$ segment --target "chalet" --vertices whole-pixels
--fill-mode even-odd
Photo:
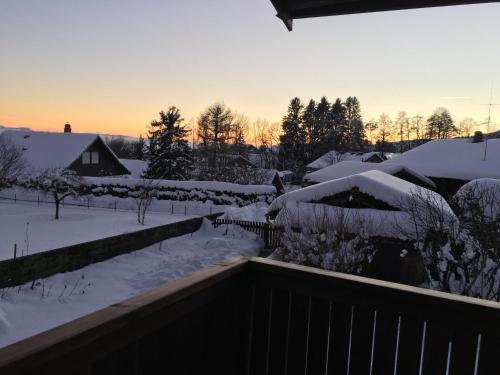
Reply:
[[[81,176],[109,176],[130,174],[129,170],[122,164],[100,136],[94,134],[72,133],[66,125],[64,133],[25,131],[4,131],[1,136],[8,138],[22,149],[24,157],[28,166],[28,173],[38,172],[53,168],[63,168],[71,170]]]
[[[310,163],[306,167],[306,171],[311,172],[319,170],[340,162],[345,161],[355,161],[371,163],[380,163],[387,159],[382,156],[377,152],[370,152],[366,153],[360,152],[344,152],[332,150]]]
[[[395,164],[402,165],[434,181],[440,193],[446,197],[450,197],[464,184],[477,178],[500,178],[500,139],[493,139],[474,143],[469,137],[456,139],[435,140],[424,144],[402,154],[396,158],[388,161],[384,164]]]
[[[366,163],[354,161],[344,161],[316,171],[309,173],[304,176],[305,185],[311,185],[349,176],[372,170],[378,170],[399,178],[422,187],[432,190],[436,190],[436,185],[432,180],[420,174],[408,167],[395,163],[390,163],[385,162],[381,163]]]

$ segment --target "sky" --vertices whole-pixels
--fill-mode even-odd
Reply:
[[[273,122],[281,119],[291,98],[297,96],[306,101],[326,96],[331,101],[338,97],[357,96],[361,103],[364,121],[368,121],[383,112],[395,117],[398,111],[429,116],[436,107],[447,107],[456,121],[469,116],[481,122],[486,120],[492,85],[494,102],[500,104],[500,3],[295,20],[291,34],[276,17],[269,0],[0,0],[0,124],[8,126],[26,126],[36,130],[61,131],[66,120],[71,123],[74,131],[137,136],[145,133],[149,122],[170,106],[177,106],[186,120],[194,119],[210,104],[220,101],[253,120],[260,118]],[[493,107],[492,123],[500,124],[500,106]]]

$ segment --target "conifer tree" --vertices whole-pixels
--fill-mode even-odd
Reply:
[[[329,150],[327,135],[331,127],[331,123],[330,104],[326,97],[322,97],[316,108],[315,113],[315,123],[313,135],[314,135],[314,143],[313,145],[317,156],[321,155]]]
[[[185,180],[190,178],[192,164],[191,151],[187,139],[188,131],[182,124],[183,120],[177,107],[170,107],[168,112],[160,111],[160,121],[152,120],[148,136],[149,142],[148,166],[144,176],[145,178],[156,179],[172,179]]]
[[[328,143],[332,145],[333,149],[340,149],[344,148],[347,142],[346,138],[347,132],[347,128],[346,109],[340,98],[337,98],[335,102],[331,105],[330,115],[331,123],[330,130],[328,136]]]
[[[280,137],[281,147],[281,151],[285,168],[291,168],[297,170],[302,169],[304,162],[304,151],[306,140],[306,133],[302,125],[302,118],[303,104],[299,98],[295,98],[291,100],[287,113],[284,117],[282,123],[283,133]]]
[[[132,159],[139,160],[145,160],[146,154],[146,143],[144,139],[141,134],[139,137],[138,141],[134,142],[132,146],[132,150],[131,155]]]

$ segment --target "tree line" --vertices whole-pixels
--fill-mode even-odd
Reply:
[[[472,118],[466,118],[456,124],[447,108],[437,108],[427,119],[422,115],[410,116],[403,110],[393,119],[385,113],[365,123],[362,117],[360,100],[354,96],[350,96],[344,101],[338,97],[333,103],[323,96],[318,102],[311,98],[307,103],[296,97],[291,100],[281,123],[271,123],[260,119],[252,123],[243,115],[236,112],[222,103],[215,103],[206,108],[191,125],[186,124],[178,108],[172,107],[159,113],[159,119],[151,121],[146,140],[141,136],[139,140],[131,142],[122,137],[107,139],[108,144],[119,158],[139,159],[148,161],[148,168],[144,177],[162,179],[202,179],[234,182],[242,179],[241,173],[251,174],[247,171],[238,170],[235,160],[237,156],[247,157],[250,152],[259,157],[259,166],[263,168],[289,169],[301,174],[305,169],[305,165],[331,150],[357,152],[373,151],[386,152],[404,152],[427,141],[460,135],[470,137],[479,126]]]

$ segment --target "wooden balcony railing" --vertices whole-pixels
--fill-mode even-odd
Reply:
[[[235,258],[186,277],[0,350],[0,374],[203,374],[416,374],[500,374],[500,304],[358,277],[334,273],[257,258]]]

